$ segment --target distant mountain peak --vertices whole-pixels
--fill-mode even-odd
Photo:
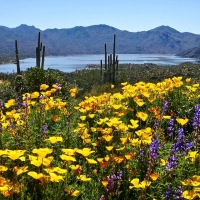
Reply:
[[[21,26],[16,27],[16,29],[23,29],[28,28],[37,29],[39,29],[34,26],[33,25],[31,26],[24,24],[19,25]]]
[[[150,30],[151,31],[161,31],[173,33],[180,33],[180,32],[173,28],[169,26],[162,25],[160,26]]]

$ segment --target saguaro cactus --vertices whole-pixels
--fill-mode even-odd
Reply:
[[[107,55],[106,42],[104,46],[105,54],[105,71],[103,75],[104,75],[103,79],[105,84],[105,82],[108,82],[114,84],[115,84],[115,77],[118,72],[118,56],[116,56],[116,35],[114,34],[113,50],[113,54],[108,55],[108,58]]]
[[[18,76],[20,73],[20,68],[19,59],[18,46],[17,40],[15,40],[15,47],[16,57],[17,71]]]
[[[45,50],[45,46],[43,46],[42,61],[41,69],[44,69],[44,62]]]
[[[41,35],[39,31],[38,36],[38,46],[36,48],[36,66],[42,69],[44,69],[44,62],[45,50],[45,46],[42,46],[42,42],[40,41],[40,37]],[[42,55],[42,64],[41,66],[40,60],[41,58],[40,51],[43,50]]]

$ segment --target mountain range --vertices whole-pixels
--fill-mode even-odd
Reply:
[[[38,31],[41,33],[41,42],[46,47],[46,51],[45,55],[50,56],[50,55],[57,56],[63,56],[71,54],[99,54],[104,53],[104,43],[106,43],[108,53],[112,53],[113,35],[116,34],[116,53],[121,54],[133,53],[137,54],[141,53],[152,54],[179,54],[191,48],[200,47],[200,35],[187,32],[180,32],[168,26],[160,26],[149,31],[133,32],[118,29],[104,24],[88,26],[88,27],[77,26],[73,28],[61,29],[51,29],[41,30],[33,26],[23,24],[15,28],[9,28],[4,26],[0,26],[0,58],[7,57],[15,57],[15,40],[18,40],[19,58],[31,57],[35,57],[35,51],[37,44]]]

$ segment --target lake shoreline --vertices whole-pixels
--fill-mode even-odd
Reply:
[[[51,69],[59,69],[60,71],[69,72],[84,69],[89,65],[100,65],[100,60],[102,60],[102,64],[104,64],[105,56],[104,54],[95,54],[87,55],[83,54],[85,55],[80,55],[58,56],[46,56],[45,59],[45,64],[44,69],[50,68]],[[164,66],[177,65],[184,62],[190,62],[195,63],[197,64],[198,59],[190,58],[183,58],[176,56],[173,54],[118,54],[119,65],[120,64],[147,64],[152,63],[157,65]],[[24,71],[28,68],[36,66],[36,62],[35,58],[28,58],[26,59],[20,60],[20,68],[23,72]],[[13,63],[1,64],[0,65],[0,72],[9,73],[15,72],[17,67],[16,68],[16,64],[12,62]]]

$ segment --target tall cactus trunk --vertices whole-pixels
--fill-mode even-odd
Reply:
[[[119,66],[118,65],[119,61],[118,60],[118,54],[116,57],[116,75],[118,75]]]
[[[100,75],[102,75],[102,60],[100,60]]]
[[[45,46],[43,46],[42,59],[42,64],[41,69],[45,70],[44,69],[44,63],[45,51]]]
[[[105,56],[105,72],[107,69],[107,47],[105,42],[104,46]]]
[[[15,47],[16,57],[17,71],[18,76],[20,73],[20,68],[19,59],[18,46],[17,40],[15,40]]]
[[[40,68],[40,51],[41,47],[40,38],[40,31],[38,34],[38,46],[36,48],[36,66]]]

